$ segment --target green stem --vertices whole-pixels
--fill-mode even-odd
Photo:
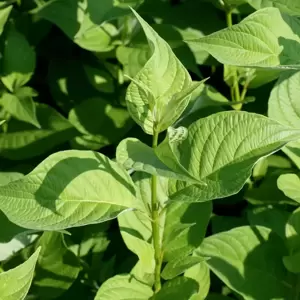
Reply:
[[[160,240],[160,226],[159,209],[159,205],[157,197],[157,176],[152,175],[151,186],[152,193],[151,194],[151,201],[152,223],[152,232],[154,252],[155,252],[154,256],[155,262],[154,285],[154,292],[158,292],[161,288],[161,268],[162,260]],[[158,133],[154,128],[152,147],[154,150],[157,146],[158,142]]]
[[[240,93],[238,76],[236,67],[232,67],[232,74],[233,79],[232,92],[232,101],[235,102],[239,102],[241,101],[241,97]],[[227,9],[226,14],[226,19],[227,27],[231,27],[233,25],[232,20],[232,13],[231,9]],[[240,109],[241,107],[240,103],[237,107],[237,109]]]

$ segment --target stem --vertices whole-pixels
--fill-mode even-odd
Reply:
[[[157,176],[152,175],[151,186],[152,193],[151,194],[151,202],[152,224],[152,232],[153,240],[155,265],[154,282],[154,292],[157,293],[161,288],[161,282],[160,277],[162,260],[160,240],[160,226],[159,209],[159,205],[157,197]],[[158,133],[154,128],[152,147],[154,150],[157,146],[158,142]]]
[[[238,76],[236,67],[232,67],[232,75],[233,79],[232,92],[232,101],[235,102],[239,102],[241,101],[241,97],[240,93]],[[226,19],[227,27],[231,27],[233,25],[232,22],[232,11],[229,7],[226,12]],[[238,104],[233,106],[236,110],[240,110],[242,106],[242,104]]]

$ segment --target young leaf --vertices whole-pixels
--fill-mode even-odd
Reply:
[[[30,79],[34,71],[35,67],[35,53],[24,36],[13,28],[11,28],[8,32],[4,46],[2,64],[1,79],[4,84],[11,92],[15,92],[19,88],[27,83]]]
[[[183,277],[179,277],[167,282],[163,285],[163,286],[161,290],[156,294],[154,296],[151,300],[172,300],[176,299],[185,300],[189,300],[192,296],[193,295],[197,293],[199,288],[197,282],[194,280],[189,278]]]
[[[207,264],[204,262],[202,262],[194,266],[189,269],[184,273],[184,277],[190,278],[193,279],[198,282],[199,286],[199,290],[197,296],[192,296],[196,299],[192,298],[191,300],[204,299],[208,299],[206,298],[209,292],[210,288],[210,271]]]
[[[167,43],[134,11],[134,13],[142,27],[148,40],[149,45],[151,49],[152,55],[148,61],[131,82],[127,90],[126,99],[128,109],[132,117],[143,129],[147,134],[153,134],[154,127],[157,132],[164,131],[177,120],[186,107],[189,101],[190,94],[200,83],[193,85],[189,73],[176,57]],[[171,110],[173,115],[167,115]]]
[[[131,299],[142,300],[149,299],[153,294],[152,289],[148,286],[141,283],[134,278],[129,275],[118,275],[111,278],[102,284],[96,295],[95,300],[126,300]]]
[[[115,217],[124,210],[137,207],[134,187],[130,177],[125,170],[102,154],[89,151],[82,151],[70,150],[56,153],[51,155],[40,164],[30,173],[23,178],[0,188],[0,208],[11,221],[22,227],[40,230],[58,230],[106,221]]]
[[[0,99],[0,103],[4,108],[4,109],[17,119],[31,124],[40,129],[40,125],[37,119],[36,112],[36,107],[31,94],[31,89],[27,87],[19,88],[14,94],[7,93],[3,93]]]
[[[67,290],[68,290],[78,276],[80,269],[80,264],[75,254],[68,250],[63,239],[63,234],[59,232],[44,232],[37,244],[37,247],[41,247],[41,251],[38,260],[36,268],[36,274],[34,278],[32,291],[44,299],[56,299]]]
[[[261,115],[244,112],[234,112],[221,112],[195,122],[188,128],[188,136],[184,141],[171,143],[168,138],[156,148],[156,155],[171,169],[179,163],[194,177],[206,183],[206,186],[186,186],[186,183],[182,182],[173,183],[178,190],[178,194],[173,196],[173,199],[184,200],[185,195],[197,197],[197,201],[206,201],[231,195],[238,192],[242,188],[246,181],[250,176],[253,167],[259,159],[272,153],[278,150],[288,142],[300,138],[300,131],[282,125]]]
[[[121,141],[117,148],[116,155],[117,161],[127,169],[133,169],[136,171],[140,171],[145,172],[149,174],[163,176],[161,177],[174,178],[180,180],[201,184],[201,182],[194,178],[187,172],[183,168],[175,172],[162,163],[158,158],[152,148],[143,143],[137,139],[133,138],[128,138]]]
[[[186,41],[190,44],[196,44],[203,49],[207,51],[219,61],[224,64],[230,65],[259,67],[270,68],[300,68],[298,52],[300,48],[300,21],[295,17],[283,14],[276,8],[266,8],[253,13],[238,24],[194,41]]]
[[[286,255],[286,250],[281,238],[264,227],[257,227],[243,226],[211,236],[205,239],[201,246],[196,252],[196,254],[208,256],[211,258],[206,262],[214,273],[229,287],[246,299],[256,300],[271,299],[293,299],[293,291],[295,282],[295,278],[288,273],[282,262],[282,256]],[[255,287],[265,287],[263,288],[253,288]]]
[[[170,280],[185,272],[188,269],[208,259],[203,257],[197,256],[188,256],[183,258],[180,257],[169,262],[167,264],[164,268],[161,274],[162,278],[166,280]]]
[[[278,179],[277,184],[279,189],[288,197],[300,204],[300,181],[299,177],[295,174],[282,174]]]
[[[1,299],[6,300],[23,300],[27,294],[30,287],[31,283],[34,273],[34,269],[40,252],[40,248],[38,248],[32,256],[25,262],[17,267],[6,272],[0,273],[0,291]]]
[[[0,36],[2,35],[4,28],[5,25],[8,19],[10,13],[13,7],[14,6],[10,5],[6,7],[1,9],[0,12]]]

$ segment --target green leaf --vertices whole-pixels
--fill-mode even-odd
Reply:
[[[201,184],[201,182],[191,176],[183,169],[179,171],[175,172],[162,163],[157,157],[153,149],[140,141],[134,138],[128,138],[121,141],[117,148],[116,155],[117,161],[127,169],[132,169],[136,171],[140,171],[145,172],[149,174],[163,176],[161,177],[174,178],[180,180]]]
[[[281,258],[286,254],[286,250],[281,238],[264,227],[255,227],[246,226],[239,227],[229,231],[220,233],[206,238],[199,249],[196,254],[212,257],[206,262],[210,268],[225,284],[246,299],[256,300],[275,299],[293,299],[292,293],[294,288],[295,278],[288,273],[283,264]],[[253,287],[265,287],[263,288],[255,288]]]
[[[156,148],[156,153],[160,160],[166,164],[170,169],[176,167],[178,163],[190,173],[193,177],[197,178],[207,184],[206,186],[189,186],[184,182],[172,182],[179,192],[170,198],[185,201],[185,195],[195,197],[191,199],[199,201],[206,201],[231,195],[237,193],[243,186],[248,178],[250,177],[252,168],[260,158],[269,155],[278,150],[288,142],[299,138],[299,130],[293,129],[282,125],[261,115],[244,112],[231,112],[218,113],[203,119],[198,120],[188,127],[188,136],[184,141],[178,142],[171,142],[168,138]]]
[[[174,202],[166,207],[166,212],[162,215],[161,222],[162,249],[164,254],[162,259],[168,262],[180,258],[184,258],[193,252],[201,243],[205,235],[211,213],[212,207],[210,202],[202,203],[186,203]],[[151,240],[152,233],[151,224],[151,213],[149,210],[151,203],[151,176],[145,173],[136,172],[133,177],[137,189],[138,201],[144,205],[143,212],[139,211],[130,211],[125,214],[121,214],[118,218],[121,234],[128,248],[139,256],[145,263],[143,270],[149,270],[151,266],[151,260],[149,256],[150,251],[148,251],[149,245],[144,245]],[[168,192],[168,179],[160,177],[158,181],[157,196],[161,208],[168,199],[167,190]],[[148,254],[148,261],[145,260]],[[145,278],[140,279],[145,280]]]
[[[4,28],[4,27],[8,19],[10,13],[13,7],[12,5],[6,7],[1,9],[0,12],[0,37],[3,32]]]
[[[0,133],[0,156],[14,160],[22,160],[38,156],[71,139],[78,134],[77,130],[62,116],[54,109],[49,106],[42,104],[38,104],[36,108],[36,113],[38,122],[41,126],[41,130],[31,125],[15,120],[9,120],[8,132],[4,133]]]
[[[30,79],[34,71],[35,67],[35,53],[24,36],[13,28],[8,31],[6,38],[3,51],[3,58],[1,64],[2,73],[1,79],[4,84],[11,92],[15,92],[19,88],[27,83]]]
[[[129,275],[118,275],[111,278],[104,282],[98,291],[95,300],[127,300],[131,299],[142,300],[148,299],[153,295],[152,289],[148,286],[141,283]]]
[[[27,294],[31,284],[32,279],[34,274],[34,270],[38,257],[40,251],[39,247],[32,256],[25,262],[17,267],[6,272],[0,273],[0,289],[1,299],[6,300],[23,300]]]
[[[106,221],[115,217],[124,210],[138,207],[135,196],[135,190],[129,175],[120,166],[101,154],[90,151],[81,151],[71,150],[54,153],[46,159],[30,173],[20,180],[12,182],[5,186],[0,188],[0,208],[11,221],[22,227],[41,230],[58,230]]]
[[[113,93],[114,91],[114,83],[108,72],[102,69],[89,66],[90,65],[84,65],[84,69],[88,78],[90,82],[98,91],[108,93]]]
[[[24,87],[19,89],[13,94],[8,93],[4,93],[0,99],[0,103],[4,108],[4,109],[17,119],[31,124],[40,129],[40,125],[37,119],[36,112],[36,107],[34,102],[32,98],[32,91],[29,87]]]
[[[162,278],[166,280],[170,280],[185,272],[188,269],[208,259],[203,257],[197,256],[188,256],[182,258],[180,257],[171,261],[170,260],[164,268],[161,274]]]
[[[300,39],[299,35],[300,29],[300,23],[298,19],[294,17],[280,13],[279,9],[275,8],[266,8],[253,13],[238,24],[226,29],[221,30],[212,34],[197,40],[191,41],[186,41],[190,44],[196,44],[203,49],[207,51],[219,61],[224,64],[231,65],[270,68],[295,68],[299,69],[299,58],[298,54],[300,47]]]
[[[130,84],[127,90],[126,97],[127,105],[129,112],[134,120],[139,124],[146,133],[153,134],[154,127],[157,132],[164,131],[177,120],[188,104],[191,92],[198,87],[200,83],[193,84],[190,76],[186,69],[176,57],[167,43],[134,11],[134,13],[142,27],[148,40],[149,45],[151,49],[152,55],[143,68],[135,77]]]
[[[289,255],[283,257],[283,262],[285,266],[290,272],[295,273],[300,273],[300,263],[299,265],[300,252],[300,209],[298,208],[291,214],[285,228],[286,242],[289,251]]]
[[[36,268],[36,273],[34,278],[32,291],[44,299],[56,299],[72,286],[80,271],[80,265],[78,259],[71,251],[67,249],[62,233],[58,232],[44,232],[37,244],[37,247],[42,249],[39,256]]]
[[[277,182],[278,186],[279,189],[288,197],[292,199],[298,203],[300,203],[300,181],[299,177],[295,174],[284,174],[279,177]]]
[[[197,296],[192,296],[196,299],[192,298],[193,300],[208,299],[206,298],[210,289],[210,271],[207,264],[205,262],[201,262],[187,270],[184,274],[185,277],[193,279],[198,282],[199,286],[199,290]]]
[[[199,288],[197,282],[192,279],[184,277],[179,277],[165,283],[160,291],[156,294],[154,296],[151,300],[172,300],[174,299],[189,300],[191,296],[197,293]]]
[[[264,7],[276,7],[280,9],[281,11],[285,12],[290,15],[300,16],[300,6],[298,2],[293,0],[247,0],[248,3],[256,9],[260,9]]]
[[[100,98],[90,98],[75,106],[69,113],[69,121],[76,127],[78,131],[85,135],[82,138],[87,141],[94,142],[97,150],[104,146],[111,144],[119,140],[129,130],[132,125],[132,122],[126,109],[119,107],[114,107],[108,102]]]
[[[51,0],[46,3],[37,9],[35,12],[40,18],[43,18],[55,24],[71,39],[81,47],[90,51],[104,51],[111,50],[110,46],[114,33],[117,31],[112,24],[104,24],[104,22],[112,20],[129,13],[128,6],[125,10],[117,1],[111,0],[102,0],[101,3],[96,0]]]
[[[266,206],[259,206],[247,211],[247,215],[249,222],[251,226],[263,226],[270,229],[275,233],[277,233],[284,241],[285,237],[285,226],[288,220],[290,213],[282,209]]]

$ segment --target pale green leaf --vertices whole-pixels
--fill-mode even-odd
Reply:
[[[182,258],[180,257],[176,259],[169,261],[165,267],[164,268],[161,274],[162,278],[166,280],[170,280],[185,272],[188,269],[208,259],[203,257],[197,256],[188,256]]]
[[[206,262],[214,273],[230,288],[237,292],[245,299],[250,300],[283,299],[290,300],[294,299],[293,292],[295,281],[295,277],[291,276],[285,268],[282,262],[282,257],[286,254],[286,250],[281,238],[264,227],[255,227],[245,226],[240,227],[208,237],[204,241],[201,246],[196,252],[196,254],[208,256],[211,258]],[[263,289],[253,288],[254,287],[264,287]]]
[[[132,117],[143,129],[147,134],[153,134],[154,124],[158,132],[164,131],[177,120],[188,104],[190,96],[192,81],[188,72],[182,64],[176,57],[167,43],[135,12],[134,12],[144,31],[151,49],[152,55],[143,68],[134,78],[128,87],[126,97],[128,109]],[[171,108],[173,115],[165,117]]]
[[[34,71],[35,67],[35,53],[24,36],[13,28],[8,31],[4,45],[3,54],[3,58],[1,64],[1,79],[4,84],[11,92],[15,92],[19,88],[27,83],[30,79]]]
[[[210,289],[210,271],[207,264],[204,262],[202,262],[192,267],[185,272],[183,276],[193,279],[198,282],[199,286],[199,290],[197,296],[193,296],[196,297],[191,299],[195,300],[206,299],[207,296]]]
[[[116,156],[117,161],[127,169],[132,169],[136,171],[140,171],[148,173],[154,175],[158,175],[163,177],[172,178],[179,180],[187,181],[195,183],[201,184],[201,182],[189,175],[183,168],[179,170],[173,171],[161,162],[157,157],[153,149],[137,139],[133,138],[127,138],[122,141],[117,147]]]
[[[102,284],[96,295],[95,300],[128,300],[132,299],[139,300],[145,300],[149,299],[153,294],[152,289],[148,286],[141,283],[129,275],[118,275],[111,278]]]
[[[13,7],[12,5],[6,7],[1,9],[0,12],[0,37],[3,32],[4,28],[4,27],[8,19],[10,13]]]
[[[135,190],[130,177],[125,170],[102,154],[90,151],[81,151],[72,150],[54,153],[46,159],[31,172],[23,178],[0,188],[0,208],[11,221],[22,227],[41,230],[58,230],[90,224],[99,223],[114,218],[122,211],[138,207],[135,196]]]
[[[286,242],[290,254],[293,255],[299,252],[300,252],[300,210],[298,207],[290,216],[285,228]]]
[[[154,296],[151,300],[172,300],[176,299],[185,300],[189,300],[191,296],[197,293],[199,288],[197,282],[194,280],[189,278],[183,277],[178,277],[165,283],[160,291],[156,294]]]
[[[8,158],[8,159],[17,160],[27,159],[33,157],[38,156],[71,139],[80,133],[61,115],[54,109],[44,104],[37,104],[36,111],[37,119],[42,128],[39,129],[30,124],[29,124],[15,120],[10,120],[7,133],[0,133],[0,156]]]
[[[36,268],[32,291],[44,299],[56,299],[72,286],[80,271],[80,265],[78,260],[74,253],[71,252],[66,246],[62,233],[58,232],[44,232],[43,234],[37,243],[37,247],[41,247],[41,249]]]
[[[2,105],[4,109],[17,119],[31,124],[40,129],[40,125],[37,119],[36,112],[36,107],[31,95],[30,94],[31,89],[27,87],[24,87],[17,90],[15,94],[5,93],[1,95],[0,101],[0,105]]]
[[[34,273],[35,266],[40,252],[40,248],[38,248],[32,256],[25,262],[17,267],[6,272],[0,273],[0,290],[1,300],[21,300],[25,299],[31,284]]]
[[[207,51],[219,61],[224,64],[242,66],[260,67],[269,68],[300,68],[299,63],[300,35],[300,21],[294,17],[280,13],[279,9],[275,8],[266,8],[253,13],[238,24],[194,41],[188,41],[188,44],[196,44],[203,49]]]
[[[295,174],[282,174],[278,179],[277,184],[279,189],[288,197],[299,203],[300,203],[300,181],[299,177]]]
[[[299,138],[299,130],[284,126],[276,122],[261,115],[244,112],[236,112],[231,111],[218,113],[203,119],[198,120],[188,127],[188,136],[184,141],[178,142],[170,142],[167,137],[156,149],[156,153],[160,160],[166,164],[171,169],[178,164],[182,165],[193,177],[197,178],[207,184],[206,186],[189,186],[184,182],[172,182],[179,192],[171,196],[171,199],[185,201],[185,196],[192,197],[196,197],[197,201],[206,201],[231,195],[237,193],[243,186],[248,178],[250,177],[252,168],[260,158],[269,155],[278,150],[288,142]]]
[[[283,262],[285,266],[289,272],[296,273],[296,274],[300,273],[300,252],[295,253],[295,254],[283,257]]]

